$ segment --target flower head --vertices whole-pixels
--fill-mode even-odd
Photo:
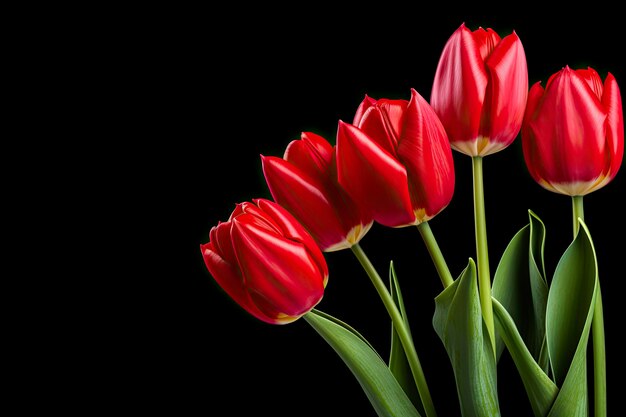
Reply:
[[[359,242],[371,227],[373,220],[364,208],[358,206],[339,185],[336,178],[335,151],[332,145],[321,136],[311,132],[303,132],[300,139],[292,141],[287,147],[283,158],[262,156],[263,172],[268,186],[275,201],[288,210],[307,228],[322,250],[328,252],[348,248]]]
[[[274,324],[282,324],[294,321],[309,311],[321,301],[328,278],[328,268],[322,253],[304,227],[298,223],[292,215],[276,203],[263,199],[256,199],[251,202],[237,204],[228,221],[219,224],[211,229],[209,242],[200,246],[206,266],[216,281],[234,301],[255,317],[263,321]]]
[[[375,220],[386,226],[399,227],[418,224],[434,217],[450,203],[454,190],[454,167],[450,145],[445,130],[432,108],[413,88],[410,100],[373,99],[366,96],[356,112],[353,124],[339,122],[337,137],[337,166],[339,183],[357,203],[371,212]]]
[[[550,77],[544,89],[539,82],[535,83],[530,90],[522,132],[522,142],[525,161],[531,175],[540,185],[551,191],[572,196],[587,194],[606,185],[615,177],[622,163],[624,148],[624,129],[621,97],[619,88],[613,75],[609,73],[603,82],[598,73],[592,68],[574,70],[566,66]]]
[[[470,156],[485,156],[499,151],[509,146],[520,132],[528,90],[528,80],[526,56],[521,42],[515,31],[502,39],[494,30],[480,28],[472,32],[463,23],[451,36],[445,45],[437,67],[431,94],[431,104],[440,118],[448,134],[452,148]]]

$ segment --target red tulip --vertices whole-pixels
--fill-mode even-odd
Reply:
[[[336,171],[333,146],[322,137],[310,132],[303,132],[300,140],[294,140],[288,145],[283,158],[262,156],[263,173],[274,200],[289,211],[307,228],[322,250],[328,252],[348,248],[360,241],[370,228],[373,222],[371,216],[365,214],[340,187],[336,180]]]
[[[463,23],[452,35],[447,42],[440,57],[431,94],[431,103],[446,129],[452,148],[470,156],[484,156],[500,151],[512,143],[520,131],[528,92],[528,79],[526,58],[522,44],[515,31],[502,39],[494,30],[481,28],[472,32]]]
[[[284,324],[294,321],[309,311],[321,301],[328,278],[328,269],[324,256],[312,238],[290,213],[276,203],[263,199],[254,199],[253,203],[245,202],[237,205],[227,222],[220,223],[210,231],[210,242],[200,245],[206,266],[216,281],[234,301],[258,319],[273,324]]]
[[[415,90],[411,89],[411,101],[383,99],[376,100],[366,96],[356,113],[353,125],[339,121],[336,147],[338,180],[340,184],[360,206],[365,207],[373,214],[374,219],[385,226],[400,227],[419,224],[432,218],[448,205],[453,195],[455,178],[452,153],[445,130],[432,108]]]
[[[522,132],[522,142],[525,161],[531,175],[540,185],[551,191],[572,196],[582,196],[603,187],[613,179],[621,166],[624,150],[624,127],[621,96],[619,88],[613,75],[609,72],[603,83],[597,72],[591,68],[575,70],[566,67],[550,77],[544,89],[537,81],[530,90]]]

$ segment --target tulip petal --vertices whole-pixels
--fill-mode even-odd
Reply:
[[[545,91],[540,82],[536,82],[530,89],[528,95],[526,104],[526,108],[524,116],[524,121],[527,122],[532,119],[536,117],[535,113],[542,97]]]
[[[356,110],[352,125],[359,126],[362,118],[367,109],[368,109],[376,104],[377,100],[372,98],[367,95],[366,94],[364,98]]]
[[[282,235],[289,239],[302,244],[315,262],[324,278],[324,286],[328,277],[328,269],[326,261],[321,251],[315,241],[302,225],[297,220],[292,214],[278,204],[265,199],[254,199],[253,201],[262,209],[266,217],[270,217],[280,227]]]
[[[624,152],[624,125],[621,94],[617,82],[612,74],[608,73],[604,83],[602,99],[602,103],[607,112],[607,140],[608,152],[611,156],[610,167],[607,177],[607,183],[614,178],[621,166]]]
[[[528,170],[532,178],[538,183],[543,185],[543,181],[540,164],[542,163],[539,153],[538,139],[534,135],[533,130],[530,126],[531,121],[538,117],[536,113],[538,111],[541,100],[545,91],[539,82],[536,82],[529,91],[522,129],[522,145],[523,153]]]
[[[480,52],[481,59],[485,61],[495,48],[501,39],[499,35],[494,30],[490,28],[484,29],[482,27],[472,32],[475,42]]]
[[[250,215],[244,214],[233,220],[232,238],[239,265],[252,301],[268,316],[275,318],[275,323],[285,323],[293,321],[311,309],[322,299],[324,289],[322,276],[318,267],[303,244],[269,232],[265,229],[257,226]]]
[[[415,89],[411,89],[412,96],[407,109],[404,128],[398,148],[398,157],[407,170],[410,193],[414,212],[423,214],[416,216],[420,222],[428,220],[433,217],[449,204],[454,190],[454,169],[452,153],[445,130],[434,111]]]
[[[233,264],[226,261],[216,252],[212,242],[201,245],[201,250],[206,267],[220,287],[238,304],[253,316],[263,321],[272,323],[275,321],[268,317],[255,306],[251,301],[248,293],[245,288],[243,279],[237,272]]]
[[[597,72],[593,68],[589,67],[586,69],[578,69],[574,71],[583,78],[587,83],[598,99],[602,100],[603,90],[603,84],[601,78]]]
[[[487,88],[481,120],[481,136],[488,139],[486,147],[479,151],[479,155],[484,156],[494,153],[510,145],[517,136],[521,127],[528,94],[528,76],[525,52],[517,34],[514,32],[501,40],[485,62],[490,81]]]
[[[313,236],[322,250],[327,248],[343,240],[352,226],[345,230],[343,225],[339,218],[334,196],[337,192],[319,180],[319,172],[317,178],[307,174],[297,166],[280,158],[272,157],[262,157],[262,168],[270,191],[275,201],[286,209],[304,225]]]
[[[294,140],[287,146],[283,158],[291,163],[312,177],[320,178],[328,175],[329,169],[333,159],[334,150],[332,145],[321,136],[311,132],[302,132],[300,140]]]
[[[473,148],[478,137],[480,120],[488,78],[480,50],[471,31],[462,24],[452,35],[447,42],[441,55],[437,68],[431,94],[431,103],[446,129],[452,147],[471,156],[474,152]]]
[[[388,152],[357,127],[340,121],[338,129],[336,151],[338,178],[339,183],[355,201],[360,206],[368,208],[376,221],[386,226],[398,227],[416,223],[409,194],[406,169]]]
[[[375,106],[369,108],[364,114],[358,127],[364,132],[373,140],[390,154],[395,156],[395,150],[396,150],[404,121],[404,113],[408,104],[407,100],[399,100],[379,99]]]
[[[251,220],[255,222],[257,226],[265,228],[273,233],[283,233],[281,225],[274,222],[272,218],[265,215],[263,209],[259,207],[257,201],[253,199],[253,203],[248,201],[238,204],[236,208],[231,215],[230,220],[231,221],[242,214],[251,214],[252,216]]]
[[[236,264],[236,259],[230,238],[230,230],[232,225],[231,222],[221,222],[215,227],[211,228],[209,236],[213,246],[212,250],[227,262],[231,264]]]

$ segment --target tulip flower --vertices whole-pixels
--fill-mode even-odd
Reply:
[[[528,79],[526,57],[521,41],[515,32],[502,38],[493,30],[480,28],[474,32],[462,24],[452,35],[446,43],[437,66],[430,102],[446,129],[452,148],[470,156],[485,156],[500,151],[511,144],[520,131],[528,92]]]
[[[302,132],[300,140],[294,140],[287,147],[283,158],[268,156],[261,156],[263,172],[268,186],[274,200],[293,214],[309,231],[323,251],[329,252],[349,248],[360,241],[370,228],[373,222],[372,218],[349,197],[337,182],[334,152],[334,147],[322,137],[311,132]]]
[[[493,29],[471,31],[462,24],[446,42],[437,67],[430,103],[412,88],[406,100],[364,96],[351,121],[338,120],[336,146],[318,134],[304,131],[284,149],[283,157],[261,155],[262,171],[273,200],[257,199],[236,204],[228,220],[210,229],[208,242],[199,244],[206,267],[220,288],[249,314],[265,323],[282,324],[299,320],[310,325],[336,353],[356,379],[377,416],[407,417],[453,415],[468,417],[499,417],[501,405],[510,403],[500,386],[500,358],[506,349],[519,374],[529,401],[517,414],[558,417],[608,415],[605,332],[598,249],[585,223],[583,201],[586,195],[612,182],[621,166],[624,152],[624,127],[621,94],[614,76],[609,72],[604,80],[593,68],[575,70],[565,67],[529,90],[525,51],[515,31],[502,39]],[[573,237],[549,275],[544,259],[550,243],[544,239],[550,226],[528,209],[528,222],[511,236],[491,280],[483,179],[483,158],[510,146],[520,132],[524,158],[533,179],[548,190],[570,198]],[[391,329],[386,359],[366,337],[344,320],[318,309],[328,282],[327,252],[350,249],[377,292],[389,318],[380,322]],[[382,275],[359,243],[375,221],[389,227],[417,226],[444,289],[434,299],[434,313],[428,327],[411,330],[409,306],[432,287],[400,288],[404,279],[427,277],[430,271],[420,262],[403,278],[397,274],[393,258]],[[455,190],[454,150],[470,156],[472,165],[472,184],[476,254],[467,256],[467,267],[453,277],[429,224],[450,203]],[[447,367],[457,388],[440,394],[446,408],[438,411],[427,382],[428,367],[422,368],[415,341],[423,340],[429,327],[441,341],[449,362],[430,367],[438,373]],[[351,290],[344,306],[356,306],[355,297],[368,296],[351,270],[345,283]],[[616,231],[623,218],[614,204],[600,208]],[[500,195],[495,213],[516,213]],[[384,236],[385,249],[393,251],[393,241]],[[494,174],[507,178],[507,170]],[[396,242],[406,250],[406,241]]]
[[[374,219],[385,226],[400,227],[419,224],[430,220],[448,205],[453,195],[455,179],[452,153],[445,130],[432,108],[415,90],[411,89],[411,101],[384,99],[376,100],[366,96],[355,116],[354,125],[339,121],[336,150],[338,179],[339,183],[360,206],[365,207],[372,213]]]
[[[550,77],[544,89],[539,82],[535,83],[530,90],[522,132],[522,142],[524,157],[531,176],[542,186],[550,191],[571,196],[585,195],[606,185],[615,177],[621,165],[624,149],[624,128],[621,97],[619,88],[613,75],[609,72],[603,83],[598,73],[592,68],[573,70],[567,66]]]
[[[439,60],[431,93],[431,103],[446,129],[452,148],[472,158],[475,232],[480,296],[483,315],[495,353],[495,334],[491,301],[491,281],[489,269],[483,183],[482,157],[495,153],[509,146],[520,132],[528,93],[528,77],[525,51],[516,32],[502,38],[493,30],[480,28],[474,32],[462,24],[446,42]]]
[[[583,196],[603,187],[612,181],[621,166],[624,149],[624,127],[621,94],[614,76],[609,72],[604,81],[593,68],[573,70],[566,66],[549,78],[544,89],[538,81],[530,89],[522,131],[522,144],[525,161],[532,178],[549,191],[570,196],[572,201],[572,219],[574,238],[578,234],[584,215]],[[603,309],[601,292],[599,286],[592,323],[594,376],[594,415],[606,416],[606,366]]]
[[[254,317],[271,324],[283,324],[292,322],[311,310],[321,301],[328,278],[328,270],[325,258],[313,239],[302,225],[285,209],[276,203],[263,199],[257,199],[237,204],[228,221],[219,224],[211,229],[209,242],[200,246],[206,266],[216,281],[230,297]]]

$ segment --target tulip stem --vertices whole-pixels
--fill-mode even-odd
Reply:
[[[572,196],[572,211],[573,229],[573,233],[574,239],[579,231],[579,223],[578,219],[581,218],[584,222],[584,211],[583,196]]]
[[[592,330],[593,355],[594,373],[594,417],[607,417],[607,411],[606,371],[606,362],[605,339],[602,298],[599,282],[598,283],[598,291],[594,308],[594,313],[591,326]],[[583,196],[572,196],[572,204],[573,226],[574,238],[577,234],[580,226],[578,219],[584,220],[584,213]]]
[[[598,291],[594,308],[594,315],[592,321],[593,362],[594,364],[594,417],[607,417],[607,411],[606,371],[606,360],[605,341],[603,311],[602,298],[600,287],[598,284]]]
[[[494,354],[496,350],[493,311],[491,295],[491,282],[489,265],[484,198],[482,156],[473,156],[472,160],[474,207],[475,233],[477,253],[477,263],[479,287],[479,293],[483,318],[490,338]]]
[[[368,275],[386,308],[401,342],[411,369],[415,383],[427,417],[436,417],[436,413],[422,367],[417,354],[411,335],[399,310],[385,284],[369,259],[358,243],[351,247],[352,251]]]
[[[420,233],[434,264],[444,288],[445,289],[454,282],[454,280],[450,272],[441,250],[427,221],[419,224],[417,227]]]

